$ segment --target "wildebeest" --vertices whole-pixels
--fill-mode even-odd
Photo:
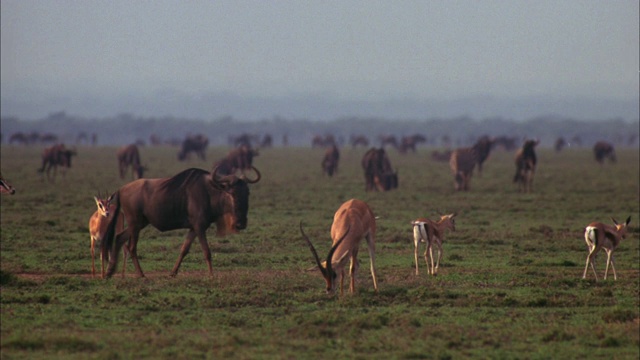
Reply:
[[[243,176],[239,177],[234,175],[219,176],[215,168],[211,173],[205,170],[193,168],[185,170],[170,178],[148,179],[136,180],[121,187],[116,193],[116,210],[107,230],[103,244],[105,250],[109,250],[109,264],[106,274],[108,278],[114,273],[117,262],[117,257],[120,247],[127,243],[132,261],[139,276],[144,277],[137,255],[137,244],[140,231],[150,224],[161,232],[178,229],[188,229],[186,238],[182,246],[180,254],[170,275],[175,276],[184,257],[188,252],[194,239],[198,237],[210,274],[213,274],[210,249],[207,242],[206,231],[212,223],[216,223],[217,235],[222,236],[228,233],[234,233],[247,227],[247,216],[249,208],[249,185],[258,182],[261,177],[260,172],[253,166],[257,179],[250,180]],[[124,212],[127,228],[116,236],[115,223],[120,210]]]
[[[8,182],[3,178],[2,174],[0,174],[0,193],[3,194],[8,194],[12,195],[15,194],[15,188]]]
[[[206,160],[206,151],[209,141],[207,137],[201,134],[197,134],[199,135],[188,136],[184,139],[182,143],[180,152],[178,154],[178,160],[183,161],[187,158],[190,153],[193,152],[202,160]]]
[[[557,153],[561,152],[564,148],[564,147],[568,145],[567,141],[563,138],[565,137],[558,137],[554,145],[554,149]]]
[[[398,149],[398,142],[396,136],[392,135],[379,135],[378,138],[383,149],[386,145],[390,145],[395,148]]]
[[[385,148],[372,148],[364,154],[361,164],[364,170],[365,180],[365,191],[388,191],[398,187],[398,173],[392,169],[390,161],[384,149]]]
[[[612,162],[616,162],[616,157],[615,150],[613,145],[607,142],[603,141],[599,141],[594,145],[593,150],[595,158],[598,163],[603,164],[607,158]]]
[[[415,153],[417,144],[426,142],[426,138],[422,135],[418,134],[414,134],[414,135],[402,137],[399,148],[400,153],[406,153],[410,150],[411,152]]]
[[[535,169],[537,164],[537,160],[534,148],[539,144],[539,140],[526,140],[522,147],[518,151],[515,156],[516,172],[512,181],[518,183],[522,192],[532,192],[532,185]]]
[[[464,148],[458,148],[451,153],[449,164],[455,180],[455,189],[459,191],[461,190],[465,191],[469,190],[469,183],[475,167],[477,164],[479,175],[481,172],[483,162],[488,158],[493,142],[490,138],[483,136],[472,147]]]
[[[324,147],[331,146],[336,144],[336,141],[334,135],[330,134],[326,134],[325,136],[319,135],[315,135],[312,139],[312,146],[313,148],[318,147]]]
[[[366,136],[362,135],[351,135],[350,138],[350,143],[353,148],[360,146],[368,147],[369,145],[369,141]]]
[[[331,147],[327,148],[323,159],[321,165],[324,173],[331,177],[337,172],[340,155],[339,151],[336,145],[332,145]]]
[[[51,181],[50,172],[52,167],[54,171],[53,179],[54,179],[57,171],[57,167],[60,166],[63,168],[63,177],[65,173],[64,169],[71,167],[72,156],[77,155],[76,149],[67,149],[64,144],[56,144],[43,150],[42,157],[42,165],[38,172],[43,173],[46,169],[47,178]]]
[[[346,263],[350,259],[350,294],[355,293],[356,276],[359,265],[357,258],[360,241],[364,238],[367,244],[370,260],[370,268],[374,289],[378,290],[375,268],[375,249],[376,221],[373,212],[365,202],[357,199],[351,199],[341,205],[334,215],[333,223],[331,229],[332,247],[325,262],[321,262],[313,245],[302,229],[302,222],[300,222],[300,230],[312,253],[315,261],[327,284],[326,290],[329,295],[335,291],[337,275],[340,274],[340,293],[343,294],[343,285]]]
[[[225,157],[214,163],[213,168],[217,168],[218,175],[230,175],[235,173],[238,171],[243,171],[251,169],[253,165],[253,158],[259,155],[258,149],[253,149],[247,145],[241,145],[241,146],[230,151]]]
[[[129,145],[121,148],[117,151],[117,155],[119,167],[119,172],[121,179],[124,179],[128,169],[130,166],[132,169],[132,175],[134,179],[138,179],[142,178],[146,169],[141,163],[140,158],[138,147],[134,143]]]

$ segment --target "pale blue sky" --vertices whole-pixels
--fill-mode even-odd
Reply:
[[[542,95],[624,99],[638,97],[639,79],[639,1],[548,1],[542,0],[466,1],[127,1],[3,0],[1,4],[1,88],[3,100],[26,101],[42,97],[95,98],[146,96],[175,92],[197,96],[204,93],[228,92],[242,96],[267,97],[302,97],[315,94],[349,100],[414,99],[448,99],[473,96],[512,97]]]

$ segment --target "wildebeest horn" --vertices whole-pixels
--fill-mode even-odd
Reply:
[[[304,233],[302,225],[302,219],[300,222],[300,230],[302,235],[306,241],[310,249],[319,268],[323,275],[324,276],[326,277],[326,272],[325,268],[323,268],[318,256],[318,255],[313,245],[307,235]]]
[[[347,230],[343,235],[332,247],[328,254],[326,262],[326,272],[327,276],[331,276],[332,272],[332,258],[334,253],[337,249],[337,248],[342,242],[343,241],[350,230],[350,225]]]
[[[216,165],[214,169],[212,170],[211,175],[212,181],[214,185],[215,186],[221,188],[227,188],[232,182],[238,178],[234,175],[219,176],[217,173],[220,166]]]
[[[261,178],[261,173],[253,166],[250,167],[256,172],[257,176],[258,177],[254,180],[251,180],[249,179],[243,175],[243,179],[249,184],[253,184],[258,182]]]

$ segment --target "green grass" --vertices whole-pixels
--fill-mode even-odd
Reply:
[[[455,193],[447,163],[433,163],[426,148],[404,157],[390,150],[391,163],[399,169],[400,189],[386,193],[365,193],[360,159],[365,150],[343,149],[337,177],[322,177],[320,165],[323,151],[304,148],[263,149],[255,161],[264,178],[251,189],[249,227],[237,235],[218,239],[213,228],[207,233],[213,253],[214,276],[209,278],[199,246],[194,244],[177,277],[168,277],[186,234],[184,230],[161,233],[151,227],[142,231],[138,252],[147,279],[135,278],[132,264],[127,265],[128,277],[105,280],[90,277],[88,218],[96,210],[92,197],[99,192],[113,191],[126,182],[118,178],[114,147],[81,148],[71,170],[51,184],[37,175],[41,148],[1,147],[2,174],[16,187],[17,195],[0,197],[0,273],[1,359],[241,358],[384,358],[417,359],[496,358],[637,359],[640,351],[639,155],[637,149],[618,149],[618,164],[596,165],[589,149],[570,149],[559,154],[541,148],[533,194],[520,194],[511,180],[515,170],[512,153],[494,152],[486,163],[482,177],[475,173],[468,193]],[[330,247],[329,231],[334,211],[346,200],[356,197],[369,203],[377,217],[376,262],[380,293],[373,293],[367,252],[362,244],[356,295],[326,297],[324,283],[318,271],[307,271],[314,262],[297,226],[300,221],[323,257]],[[610,215],[621,221],[632,215],[630,234],[615,252],[618,280],[601,280],[606,257],[600,253],[597,264],[601,281],[581,280],[586,253],[582,230],[591,221],[609,222]],[[443,262],[437,277],[428,276],[422,258],[419,276],[415,276],[411,219],[457,210],[457,231],[446,233]],[[209,149],[208,161],[176,162],[176,148],[141,148],[141,155],[151,177],[165,177],[191,166],[207,169],[229,149]]]

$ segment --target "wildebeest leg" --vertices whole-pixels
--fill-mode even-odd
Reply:
[[[140,229],[130,229],[129,231],[125,231],[122,235],[126,235],[122,237],[122,240],[118,235],[118,247],[116,250],[116,254],[119,250],[119,247],[124,244],[128,243],[129,254],[139,277],[145,277],[138,260],[137,253],[137,244],[139,236]]]
[[[213,276],[212,259],[211,251],[208,245],[208,243],[205,232],[201,230],[198,236],[205,260],[207,263],[209,271],[210,276]]]
[[[181,252],[176,263],[175,264],[173,269],[170,275],[172,276],[176,276],[179,268],[183,259],[189,251],[191,245],[193,241],[196,236],[195,230],[191,229],[190,229],[187,234],[186,238],[181,248]]]

